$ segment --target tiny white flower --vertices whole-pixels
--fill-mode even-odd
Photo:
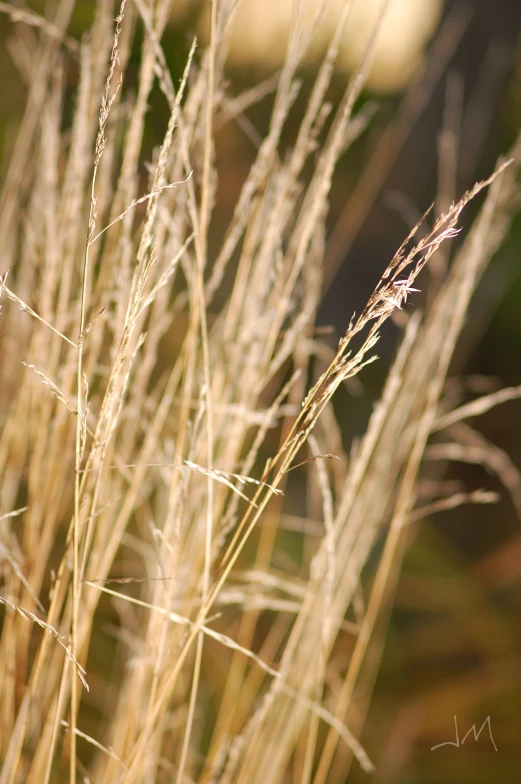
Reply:
[[[397,290],[395,295],[384,297],[384,300],[398,309],[401,309],[402,303],[410,292],[419,292],[419,289],[412,288],[407,280],[398,280],[391,283]]]

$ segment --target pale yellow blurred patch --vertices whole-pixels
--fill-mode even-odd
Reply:
[[[378,36],[377,44],[367,84],[374,90],[385,92],[403,89],[407,84],[421,63],[425,48],[439,21],[443,4],[442,0],[392,0]],[[359,63],[378,17],[381,0],[358,0],[354,5],[346,26],[345,42],[339,54],[339,66],[351,72]],[[341,0],[328,1],[328,12],[332,27],[337,20],[342,4]]]
[[[379,34],[375,53],[367,84],[370,89],[381,92],[398,91],[405,87],[422,61],[426,44],[436,28],[442,12],[443,0],[392,0]],[[252,68],[264,76],[279,68],[285,56],[290,29],[295,23],[295,0],[239,0],[229,30],[230,40],[228,63],[235,68]],[[359,62],[382,8],[382,0],[354,0],[346,26],[338,61],[338,70],[350,74]],[[338,24],[346,0],[326,0],[324,12],[314,32],[313,43],[304,61],[307,67],[314,67],[323,55],[333,32]],[[304,29],[309,28],[321,4],[321,0],[301,0],[301,10]],[[203,0],[198,34],[203,43],[208,26],[208,0]],[[173,7],[177,16],[182,15],[197,0],[175,0]]]

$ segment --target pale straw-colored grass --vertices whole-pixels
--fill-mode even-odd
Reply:
[[[416,506],[422,459],[481,461],[498,474],[521,509],[520,478],[505,456],[462,422],[520,394],[515,387],[449,411],[440,405],[449,366],[474,290],[507,229],[519,202],[515,183],[521,157],[520,140],[494,173],[456,201],[445,198],[441,215],[413,229],[333,352],[312,336],[325,275],[327,201],[337,161],[370,120],[371,111],[353,114],[370,63],[378,28],[337,107],[325,102],[349,4],[316,78],[292,148],[282,155],[281,140],[299,89],[298,73],[314,29],[298,14],[279,79],[238,97],[228,96],[223,71],[231,1],[212,2],[210,46],[198,54],[193,46],[178,89],[168,71],[161,43],[170,0],[122,2],[119,9],[99,0],[89,36],[77,48],[65,34],[74,3],[62,0],[47,21],[26,12],[15,17],[42,32],[30,55],[30,86],[25,113],[9,164],[0,201],[2,325],[0,407],[0,542],[2,623],[0,646],[0,784],[90,781],[102,784],[175,781],[205,783],[344,782],[348,772],[334,763],[341,742],[368,772],[373,764],[358,741],[383,643],[386,623],[411,524],[424,515],[463,503],[492,503],[496,496],[485,492],[440,494],[427,489]],[[364,437],[348,456],[331,403],[334,392],[373,360],[382,325],[415,296],[415,278],[464,225],[463,208],[483,190],[484,204],[449,266],[445,262],[426,312],[408,307],[400,346]],[[210,243],[209,231],[216,202],[215,131],[274,88],[273,112],[219,248]],[[152,88],[157,81],[171,113],[163,140],[148,168],[148,185],[143,185],[143,137]],[[373,163],[348,226],[335,234],[329,276],[372,201],[379,177]],[[282,498],[293,468],[306,479],[310,512],[296,519]],[[61,127],[68,52],[79,56],[80,69],[71,128]],[[386,172],[407,132],[415,101],[403,106],[386,152],[375,150]],[[297,571],[284,568],[276,537],[288,527],[300,537],[303,555]],[[125,91],[125,75],[136,29],[144,30],[136,94]],[[385,541],[371,582],[362,573],[377,540]],[[340,637],[352,638],[352,656],[343,662],[332,654]],[[429,434],[443,430],[447,441],[428,446]],[[352,718],[356,686],[365,685]]]

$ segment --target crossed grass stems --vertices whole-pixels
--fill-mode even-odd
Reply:
[[[242,782],[282,781],[292,758],[299,759],[301,781],[344,781],[349,762],[334,767],[339,737],[367,771],[373,765],[345,720],[361,677],[371,684],[385,635],[375,633],[389,613],[411,521],[445,506],[495,501],[491,493],[458,494],[415,509],[419,471],[430,433],[518,396],[519,390],[502,390],[452,412],[443,411],[443,386],[473,292],[485,267],[506,234],[519,200],[516,183],[521,141],[489,177],[449,206],[419,240],[427,215],[409,232],[359,317],[354,317],[326,368],[306,394],[310,363],[322,350],[311,337],[322,286],[328,195],[337,160],[370,121],[370,109],[353,116],[378,34],[377,26],[358,70],[335,111],[325,100],[349,4],[316,77],[292,151],[282,161],[279,151],[282,133],[300,87],[296,75],[318,17],[308,27],[298,14],[275,92],[273,114],[217,255],[209,266],[208,229],[216,196],[214,129],[256,100],[262,89],[233,102],[222,85],[228,3],[211,4],[211,40],[197,67],[193,45],[178,91],[174,87],[160,43],[169,3],[158,2],[153,18],[144,2],[131,4],[122,3],[111,35],[111,4],[98,3],[89,41],[79,47],[80,78],[73,126],[65,143],[59,123],[64,86],[62,42],[73,4],[61,3],[48,37],[34,51],[27,109],[5,182],[0,225],[5,231],[18,207],[25,215],[22,235],[5,242],[6,269],[19,259],[12,287],[3,271],[0,291],[17,306],[2,314],[9,337],[1,349],[8,382],[2,392],[4,427],[0,445],[6,525],[17,524],[25,562],[10,532],[3,547],[8,565],[3,602],[11,611],[2,628],[2,692],[5,696],[0,781],[52,781],[60,749],[69,757],[69,781],[86,771],[77,750],[78,737],[89,744],[89,774],[95,782],[154,780]],[[330,403],[336,390],[372,360],[382,324],[404,306],[420,271],[456,233],[466,203],[487,187],[486,199],[425,312],[406,319],[401,345],[362,442],[347,458]],[[305,467],[311,495],[322,511],[323,535],[313,549],[304,586],[270,572],[277,528],[284,523],[280,500],[290,469]],[[82,730],[89,647],[100,638],[100,596],[111,596],[120,619],[115,633],[129,666],[119,674],[110,706],[97,697],[99,739]],[[328,693],[334,643],[345,628],[348,607],[360,605],[361,572],[382,530],[386,539],[362,612],[357,612],[353,650],[335,702]],[[151,167],[148,194],[138,197],[140,153],[148,98],[156,78],[171,110],[167,131]],[[202,706],[209,705],[210,680],[203,664],[208,639],[232,652],[205,761],[200,758]],[[109,587],[112,570],[124,551],[146,574],[135,597]],[[145,32],[136,99],[122,98],[122,81],[137,23]],[[235,589],[243,612],[227,633],[211,629],[212,614]],[[178,356],[156,381],[160,343],[173,326],[182,332]],[[237,571],[241,554],[268,515],[279,523],[261,526],[252,571]],[[275,423],[281,444],[262,472],[258,457]],[[48,571],[69,509],[74,510],[52,585]],[[275,614],[258,654],[251,649],[263,608]],[[228,296],[210,323],[207,312],[227,284]],[[13,678],[17,657],[31,661],[19,684]],[[50,632],[36,646],[27,619]],[[45,366],[19,362],[21,347]],[[503,477],[516,502],[519,482]],[[315,155],[313,171],[307,183],[302,171]],[[48,389],[35,396],[35,375]],[[146,208],[139,231],[136,207]],[[27,157],[38,163],[28,179]],[[21,466],[29,453],[29,480]],[[71,338],[80,311],[78,339]],[[329,729],[320,741],[320,723]],[[283,596],[278,604],[270,585]]]

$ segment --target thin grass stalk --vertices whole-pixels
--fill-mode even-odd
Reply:
[[[194,317],[200,320],[201,342],[203,358],[206,416],[207,452],[207,465],[210,472],[213,467],[213,457],[214,451],[212,387],[204,290],[204,274],[207,252],[207,238],[210,214],[210,181],[213,144],[213,127],[215,80],[215,69],[217,21],[217,0],[211,0],[210,11],[210,38],[207,62],[208,73],[204,153],[199,228],[196,243],[197,273],[196,271],[198,311]],[[187,719],[177,777],[177,783],[181,784],[184,774],[190,737],[192,731],[196,699],[199,684],[204,637],[201,631],[197,640],[193,675]],[[210,583],[210,571],[212,559],[213,511],[213,481],[209,476],[207,488],[206,532],[205,543],[204,568],[202,579],[202,602],[206,601]]]
[[[72,553],[73,557],[72,580],[72,600],[71,645],[72,655],[76,659],[78,648],[78,622],[80,587],[80,518],[81,476],[80,472],[86,437],[83,391],[84,384],[83,369],[83,351],[87,322],[86,316],[89,267],[89,252],[96,225],[96,178],[106,142],[105,137],[106,124],[111,107],[119,90],[121,80],[112,92],[112,83],[118,56],[118,44],[125,10],[126,0],[122,0],[116,23],[110,65],[103,96],[99,130],[96,142],[95,158],[92,179],[88,231],[83,268],[80,301],[80,316],[78,346],[77,381],[77,413],[75,461],[74,506],[74,519],[72,531]],[[76,753],[76,726],[79,698],[76,675],[74,671],[71,678],[70,747],[70,783],[75,784],[77,764]]]

